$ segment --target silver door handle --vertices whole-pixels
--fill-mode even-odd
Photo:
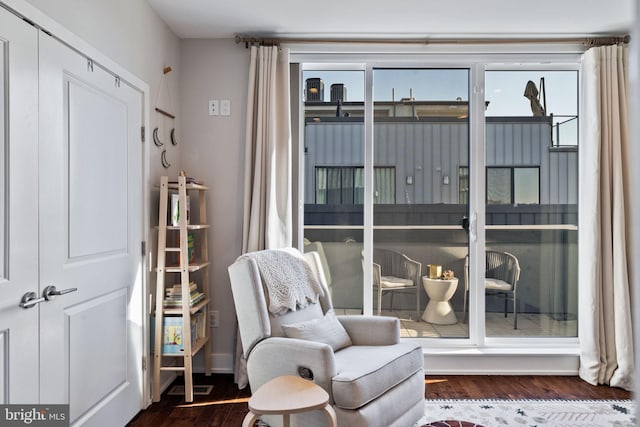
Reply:
[[[45,297],[39,297],[35,292],[31,291],[26,293],[22,296],[21,301],[19,305],[21,308],[28,309],[33,307],[40,303],[46,301]]]
[[[50,285],[45,288],[43,292],[43,297],[46,301],[50,301],[54,300],[56,296],[63,295],[72,292],[77,291],[77,288],[70,288],[58,291],[54,285]]]

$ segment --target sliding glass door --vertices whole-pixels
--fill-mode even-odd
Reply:
[[[334,306],[339,314],[359,313],[399,317],[402,338],[435,339],[452,346],[489,346],[504,339],[524,345],[533,338],[577,338],[578,248],[577,233],[578,75],[576,63],[526,68],[521,64],[480,64],[430,67],[366,63],[302,64],[303,130],[300,134],[304,250],[317,250],[323,259]]]

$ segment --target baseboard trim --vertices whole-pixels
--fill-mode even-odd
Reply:
[[[213,353],[211,356],[212,373],[234,373],[234,355],[229,353]]]
[[[430,375],[549,375],[572,376],[578,374],[579,364],[579,356],[574,354],[561,355],[557,354],[476,354],[470,355],[424,354],[424,360],[425,374]]]
[[[571,351],[542,352],[531,349],[523,349],[519,352],[508,351],[502,352],[458,351],[449,349],[449,351],[431,352],[424,350],[424,367],[426,375],[566,375],[570,376],[578,374],[579,364],[579,355]],[[229,353],[213,353],[211,357],[211,373],[232,374],[234,370],[234,355]],[[203,366],[194,366],[194,372],[205,373]]]

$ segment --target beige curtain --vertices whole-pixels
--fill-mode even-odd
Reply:
[[[289,50],[277,47],[262,47],[251,46],[250,53],[245,150],[243,244],[242,249],[243,253],[259,250],[292,246],[291,120],[290,107]],[[237,333],[234,369],[235,381],[241,389],[247,386],[248,380],[239,335]]]
[[[579,328],[580,350],[580,377],[591,384],[606,384],[631,390],[633,385],[633,339],[628,260],[631,242],[627,237],[627,222],[632,220],[629,203],[631,187],[629,154],[630,146],[628,126],[628,48],[620,46],[590,48],[583,56],[580,164],[580,217],[579,222],[580,262],[579,279],[580,321]]]
[[[264,249],[270,249],[291,246],[292,240],[291,144],[291,126],[289,76],[289,50],[276,47],[252,47],[248,91],[246,133],[243,241],[243,253]]]

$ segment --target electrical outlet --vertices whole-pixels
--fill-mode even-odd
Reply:
[[[219,311],[217,310],[212,310],[209,312],[210,318],[210,327],[216,328],[219,327]]]
[[[209,100],[209,105],[208,112],[209,116],[217,116],[220,114],[219,107],[219,100]]]

